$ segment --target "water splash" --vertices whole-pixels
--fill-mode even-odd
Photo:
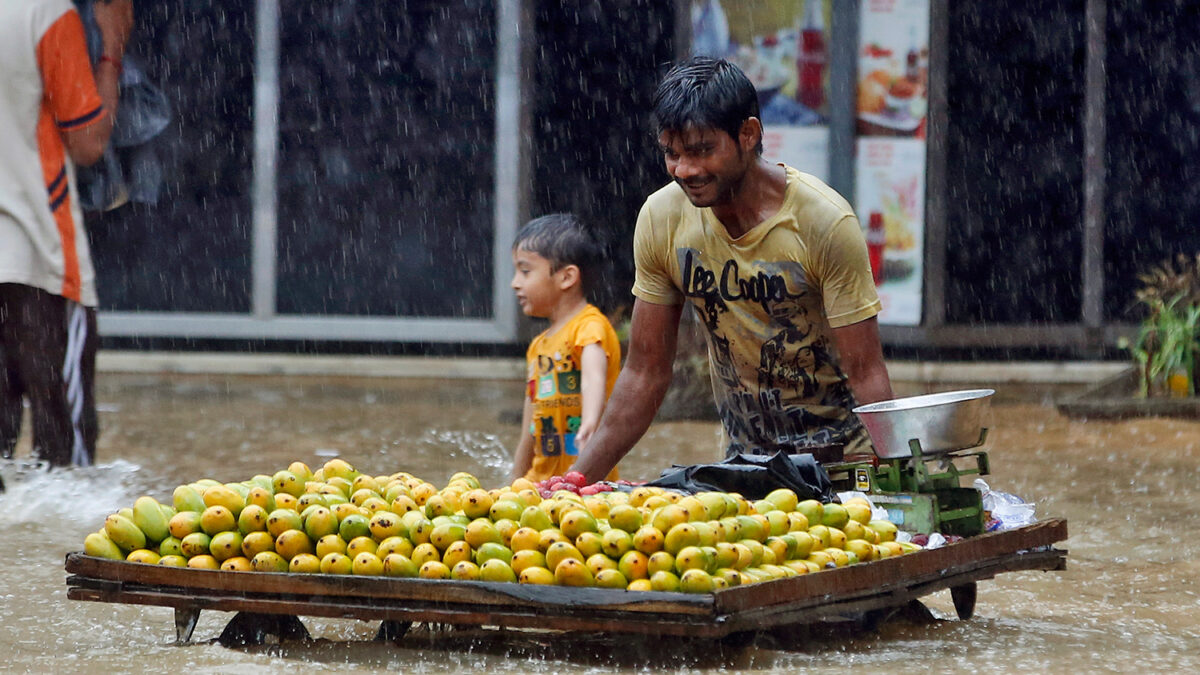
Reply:
[[[130,506],[144,488],[141,465],[126,460],[118,459],[111,462],[87,467],[72,467],[50,470],[38,463],[18,462],[5,463],[3,470],[7,491],[0,495],[0,528],[36,525],[52,522],[71,522],[90,528],[102,522],[105,517],[123,507]]]

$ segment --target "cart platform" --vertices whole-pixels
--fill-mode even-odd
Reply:
[[[381,636],[399,639],[413,622],[477,626],[717,638],[780,627],[829,621],[897,607],[940,590],[950,589],[960,618],[970,618],[974,607],[976,582],[1015,570],[1065,570],[1067,552],[1051,545],[1067,538],[1067,521],[1055,518],[1017,529],[980,535],[938,548],[801,576],[740,586],[698,595],[446,580],[198,570],[109,560],[72,552],[66,556],[68,599],[171,607],[175,609],[177,642],[187,643],[202,609],[260,615],[313,616],[384,621]]]

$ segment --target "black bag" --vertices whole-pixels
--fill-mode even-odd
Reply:
[[[646,485],[679,490],[690,493],[707,491],[736,492],[749,499],[761,499],[775,489],[786,488],[793,490],[800,500],[816,499],[826,504],[832,500],[832,483],[823,466],[810,454],[790,454],[779,451],[764,455],[739,453],[718,463],[686,466],[675,466],[662,472],[661,477]]]

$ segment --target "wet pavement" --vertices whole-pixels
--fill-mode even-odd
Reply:
[[[1050,403],[1068,389],[1001,387],[992,407],[989,485],[1036,503],[1038,517],[1066,517],[1070,528],[1068,570],[1057,572],[1017,572],[980,582],[976,615],[959,622],[946,592],[925,599],[938,621],[931,625],[896,620],[869,634],[811,635],[784,644],[765,638],[745,649],[727,650],[705,643],[591,636],[572,639],[415,629],[399,646],[370,643],[378,624],[348,620],[304,618],[316,642],[235,650],[205,643],[175,647],[171,609],[67,601],[62,561],[109,514],[145,493],[167,501],[175,485],[207,477],[229,482],[276,471],[297,459],[316,465],[335,454],[374,474],[405,470],[439,484],[456,471],[471,471],[490,487],[504,481],[516,434],[522,384],[510,381],[452,381],[291,377],[104,375],[100,384],[102,436],[97,467],[47,472],[31,467],[24,442],[15,461],[0,461],[9,492],[0,496],[0,533],[5,561],[0,567],[0,652],[6,672],[175,671],[198,668],[264,673],[299,667],[307,672],[444,671],[543,672],[677,669],[835,672],[862,667],[898,672],[1127,672],[1131,671],[1196,672],[1200,667],[1200,542],[1191,530],[1200,517],[1200,421],[1150,418],[1114,422],[1067,420]],[[658,422],[622,464],[623,477],[651,479],[665,466],[712,461],[717,455],[718,428],[711,422]],[[216,637],[231,614],[204,611],[194,637],[202,641]],[[968,386],[899,388],[903,394]]]

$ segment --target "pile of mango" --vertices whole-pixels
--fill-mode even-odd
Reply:
[[[858,498],[839,505],[798,499],[794,492],[781,488],[754,502],[734,493],[708,492],[690,495],[648,486],[583,495],[561,489],[544,498],[534,483],[521,478],[506,488],[485,490],[470,473],[455,473],[443,488],[405,472],[376,476],[358,472],[344,460],[332,459],[315,472],[299,461],[271,476],[259,475],[238,484],[206,479],[175,488],[170,506],[147,496],[107,518],[102,529],[85,537],[87,555],[143,563],[216,570],[336,574],[464,580],[701,593],[739,585],[795,576],[908,553],[921,547],[896,541],[896,526],[885,520],[872,520],[870,504]]]

